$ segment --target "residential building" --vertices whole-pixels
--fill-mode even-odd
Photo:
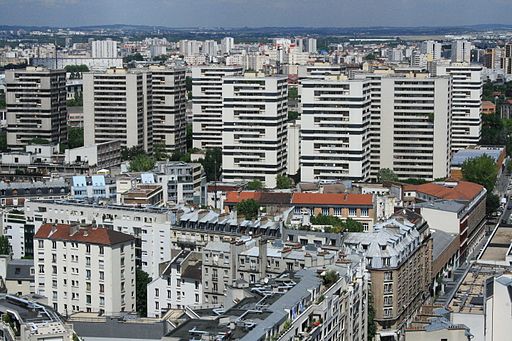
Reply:
[[[313,54],[317,53],[317,39],[315,38],[306,38],[305,41],[305,52],[307,52]]]
[[[373,233],[347,233],[344,239],[344,243],[347,247],[347,252],[359,254],[366,258],[366,270],[370,273],[372,297],[378,336],[381,341],[395,340],[405,327],[409,319],[413,317],[420,307],[431,282],[432,242],[428,225],[422,217],[411,211],[405,210],[396,214],[386,221],[375,225]]]
[[[451,164],[451,169],[450,178],[454,180],[463,180],[462,170],[462,166],[466,160],[480,157],[485,155],[493,159],[496,164],[496,168],[498,176],[500,176],[504,170],[506,162],[507,156],[506,150],[505,146],[481,146],[477,145],[466,149],[462,149],[453,154]]]
[[[451,128],[452,124],[451,115],[452,86],[450,77],[394,77],[377,74],[363,76],[371,80],[371,123],[369,135],[370,143],[370,173],[372,178],[376,179],[380,169],[387,168],[392,170],[400,179],[415,178],[430,180],[448,177],[451,153]]]
[[[163,188],[161,184],[137,184],[134,188],[122,193],[120,197],[120,204],[124,205],[142,207],[158,207],[164,204],[164,199]]]
[[[69,165],[80,164],[86,164],[90,167],[95,167],[99,170],[104,169],[109,169],[119,167],[121,163],[121,142],[117,140],[113,140],[105,142],[93,144],[71,149],[65,149],[64,163]]]
[[[507,75],[512,75],[512,43],[507,43],[503,49],[500,60],[500,65],[501,67]]]
[[[421,53],[427,55],[427,59],[431,61],[433,61],[441,59],[442,48],[442,44],[438,42],[430,40],[428,41],[423,41],[421,44]]]
[[[471,52],[472,46],[471,42],[464,40],[456,40],[452,42],[451,47],[451,61],[454,62],[463,62],[467,63],[471,62]]]
[[[32,226],[27,225],[24,213],[23,211],[16,209],[2,211],[2,234],[8,238],[9,244],[11,249],[11,253],[14,259],[33,258],[34,254],[33,243],[33,237],[35,232]]]
[[[251,191],[228,191],[224,203],[223,210],[228,213],[236,210],[236,206],[242,201],[251,199],[257,202],[265,213],[269,215],[279,214],[287,210],[291,207],[291,203],[292,193],[288,192]]]
[[[78,175],[72,177],[71,195],[72,199],[82,200],[83,199],[91,199],[97,202],[101,199],[107,200],[116,198],[116,182],[114,177],[102,175],[94,175],[90,176]]]
[[[46,140],[53,144],[65,143],[67,139],[66,83],[66,72],[62,70],[51,70],[40,67],[28,67],[24,69],[9,70],[5,71],[6,91],[7,125],[7,144],[10,149],[17,150],[23,150],[24,146],[29,145],[33,139],[38,138]]]
[[[155,168],[155,174],[158,183],[162,183],[164,188],[167,192],[165,201],[177,204],[186,203],[194,203],[202,205],[206,205],[206,177],[201,163],[187,163],[180,161],[161,161],[156,163]]]
[[[361,223],[363,227],[364,231],[373,231],[373,227],[376,220],[375,213],[375,208],[372,194],[351,194],[345,193],[341,194],[319,193],[293,193],[290,205],[294,208],[294,217],[307,217],[307,220],[302,219],[302,223],[309,222],[309,217],[321,215],[338,217],[343,220],[351,219]]]
[[[296,121],[287,123],[287,132],[288,130],[287,140],[288,144],[287,149],[287,175],[293,176],[297,174],[300,168],[300,154],[301,134],[300,136],[301,125]]]
[[[147,152],[151,152],[153,139],[152,130],[152,83],[151,74],[145,71],[120,69],[113,68],[102,72],[83,73],[84,85],[84,144],[89,145],[116,140],[121,141],[121,147],[130,148],[134,147],[139,148]]]
[[[224,54],[230,54],[231,51],[234,47],[235,46],[234,39],[233,37],[226,37],[221,40],[221,53]]]
[[[416,317],[412,323],[405,329],[404,336],[404,341],[428,341],[432,340],[469,341],[474,338],[469,328],[463,324],[454,324],[449,318],[449,311],[441,307],[435,308],[431,306],[423,306],[420,313]]]
[[[0,205],[3,207],[21,207],[29,199],[45,198],[54,199],[63,198],[68,196],[70,192],[70,185],[62,178],[57,179],[52,179],[45,181],[34,181],[0,182]]]
[[[96,40],[91,42],[91,58],[115,58],[118,56],[117,49],[117,42],[110,39],[105,40]]]
[[[192,104],[193,126],[193,147],[199,149],[216,148],[222,148],[222,86],[224,77],[243,75],[243,68],[239,66],[202,66],[202,67],[192,67]]]
[[[152,75],[152,115],[153,145],[165,145],[165,150],[169,154],[186,152],[186,116],[186,98],[185,69],[181,68],[169,68],[165,66],[150,66],[149,71]]]
[[[61,223],[66,224],[93,224],[135,236],[135,261],[137,266],[148,273],[150,277],[155,278],[159,275],[159,264],[171,258],[171,227],[176,221],[176,212],[164,208],[146,207],[148,208],[116,205],[101,205],[79,201],[73,201],[34,200],[25,203],[26,228],[32,228],[36,233],[43,224]]]
[[[346,180],[365,181],[369,178],[370,170],[370,145],[368,136],[370,125],[370,83],[365,80],[337,81],[322,80],[303,80],[300,85],[301,101],[301,138],[300,155],[301,181],[310,182],[329,180]]]
[[[35,294],[35,282],[34,278],[35,272],[33,259],[12,259],[11,255],[2,255],[0,258],[0,279],[2,287],[9,294],[20,296],[29,296]]]
[[[483,85],[482,78],[482,65],[454,64],[447,65],[437,64],[434,69],[434,75],[439,77],[448,76],[452,79],[451,100],[451,114],[452,118],[451,143],[452,151],[455,151],[479,144],[481,129],[481,114]]]
[[[310,65],[298,65],[298,79],[309,79],[313,78],[317,79],[336,78],[342,78],[346,70],[345,66],[340,64],[321,63],[317,63]]]
[[[200,253],[183,250],[179,252],[172,260],[162,264],[162,271],[160,275],[147,285],[147,298],[148,316],[152,317],[161,318],[169,309],[178,309],[193,308],[202,304],[203,300],[202,283],[202,266]]]
[[[62,341],[72,340],[74,333],[72,326],[64,323],[60,316],[53,310],[49,307],[34,300],[19,297],[12,295],[6,295],[0,299],[0,315],[3,321],[10,320],[12,324],[6,323],[2,323],[0,327],[2,334],[3,340],[28,341],[45,341],[49,340]],[[9,318],[5,317],[7,314]]]
[[[429,183],[421,185],[407,185],[403,187],[404,193],[403,195],[404,205],[416,208],[428,223],[431,228],[458,235],[459,239],[459,252],[461,260],[464,260],[473,253],[474,249],[478,246],[484,236],[484,230],[486,210],[486,190],[482,185],[464,181],[452,182]]]
[[[510,307],[512,304],[512,299],[511,295],[512,289],[512,275],[509,273],[490,279],[486,281],[486,290],[485,303],[486,319],[485,327],[486,341],[495,341],[507,339],[512,333],[512,315],[510,311]]]
[[[222,155],[223,179],[229,181],[251,180],[258,179],[268,188],[276,187],[277,176],[285,174],[287,157],[287,103],[288,99],[287,78],[283,77],[225,77],[223,81],[222,94]]]
[[[130,235],[93,225],[44,224],[38,229],[34,238],[35,269],[36,293],[48,297],[48,304],[62,315],[80,311],[93,312],[109,315],[125,311],[135,311],[135,238]]]

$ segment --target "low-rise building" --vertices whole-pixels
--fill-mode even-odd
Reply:
[[[81,311],[110,315],[115,313],[135,311],[135,238],[130,235],[92,225],[79,225],[57,224],[43,224],[37,231],[34,238],[34,253],[36,293],[48,297],[48,302],[51,307],[63,315]]]
[[[0,298],[0,315],[4,323],[0,324],[2,335],[4,340],[24,341],[45,341],[49,340],[56,341],[67,341],[72,340],[74,333],[71,325],[65,324],[57,313],[49,307],[33,301],[11,295]]]
[[[62,178],[57,179],[52,179],[45,181],[26,181],[8,182],[4,181],[0,182],[0,203],[2,207],[8,207],[12,206],[17,207],[23,206],[25,201],[28,199],[33,199],[42,198],[55,199],[64,198],[68,196],[70,192],[70,185]]]
[[[32,259],[12,259],[12,255],[2,255],[0,258],[0,277],[2,284],[8,294],[20,296],[25,296],[35,294],[34,275],[35,274],[34,267],[34,263]]]
[[[164,202],[164,198],[162,185],[158,184],[137,184],[135,188],[127,191],[121,194],[121,204],[125,205],[142,206],[161,206]]]
[[[96,175],[88,176],[82,175],[72,176],[71,197],[79,200],[86,199],[91,199],[95,201],[102,199],[112,199],[116,197],[116,182],[114,177],[103,175]]]
[[[69,165],[84,164],[90,167],[93,167],[99,170],[104,169],[109,169],[120,166],[121,162],[121,142],[116,140],[93,144],[71,149],[66,149],[64,154],[64,163]]]
[[[202,258],[200,253],[183,250],[179,252],[172,260],[161,264],[162,271],[158,277],[148,284],[147,289],[147,302],[148,316],[158,318],[162,317],[170,309],[183,309],[201,305],[203,301],[202,282]]]

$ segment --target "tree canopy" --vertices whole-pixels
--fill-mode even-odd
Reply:
[[[490,194],[494,190],[497,175],[497,171],[496,164],[493,158],[487,155],[484,155],[479,157],[466,160],[462,166],[462,174],[464,179],[471,182],[477,183],[485,187]]]
[[[4,235],[5,236],[0,236],[0,255],[9,255],[11,251],[9,242],[8,237]]]
[[[202,165],[207,177],[207,181],[215,181],[219,180],[221,174],[222,160],[222,148],[210,148],[206,150],[204,159],[200,159],[199,161]]]
[[[277,175],[277,179],[276,180],[278,189],[288,189],[292,187],[293,185],[292,179],[287,176],[283,175]]]
[[[254,179],[247,184],[247,189],[250,190],[259,190],[263,189],[263,184],[260,180],[256,179]]]
[[[153,280],[147,273],[140,269],[136,269],[136,309],[140,316],[145,317],[147,316],[147,285]]]
[[[391,181],[398,181],[398,177],[391,169],[385,168],[381,168],[383,169],[380,169],[377,176],[378,178],[378,182]]]
[[[343,220],[337,217],[333,216],[323,215],[320,214],[316,216],[312,216],[310,220],[311,224],[316,225],[329,225],[333,227],[324,228],[325,232],[332,233],[338,233],[346,231],[351,232],[360,232],[364,231],[363,225],[361,223],[354,220],[350,218]]]
[[[297,99],[298,97],[298,88],[296,87],[290,87],[288,91],[288,98],[291,99]]]
[[[73,148],[82,147],[84,144],[84,132],[83,128],[73,127],[68,127],[68,146],[71,150]]]
[[[252,199],[246,199],[248,200],[243,200],[236,205],[236,210],[239,215],[243,215],[246,219],[250,220],[254,219],[258,217],[259,211],[260,206],[258,202]]]
[[[142,172],[149,171],[153,169],[155,165],[155,163],[154,159],[146,154],[140,154],[136,156],[130,161],[129,168],[129,170],[133,172]]]

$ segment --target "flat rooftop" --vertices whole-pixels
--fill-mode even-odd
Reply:
[[[479,260],[482,261],[495,261],[504,262],[506,258],[509,249],[512,242],[512,226],[508,226],[500,225],[495,232],[492,237]]]

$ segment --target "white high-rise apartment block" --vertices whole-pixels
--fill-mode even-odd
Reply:
[[[118,55],[117,50],[117,42],[110,39],[105,40],[92,41],[91,46],[91,58],[117,58]]]
[[[423,41],[421,44],[421,53],[427,55],[427,59],[430,59],[430,61],[433,61],[441,59],[442,49],[442,44],[438,42],[430,40],[428,41]]]
[[[11,149],[22,150],[35,138],[41,138],[53,143],[64,143],[67,139],[66,80],[66,72],[62,70],[50,70],[40,67],[29,67],[25,69],[9,70],[5,71],[6,95],[7,144]]]
[[[288,146],[287,147],[287,174],[292,176],[297,174],[300,168],[300,145],[301,141],[300,136],[300,121],[298,120],[293,122],[289,122],[287,125],[288,132],[287,139]]]
[[[207,66],[205,67],[196,67],[192,68],[192,93],[193,137],[193,147],[200,149],[222,147],[222,83],[224,77],[233,76],[238,76],[243,74],[243,68],[239,66]]]
[[[386,54],[388,61],[393,62],[401,62],[403,59],[403,50],[400,48],[389,48],[391,49],[387,49]]]
[[[121,141],[121,147],[137,147],[149,152],[152,148],[152,111],[151,104],[152,100],[151,79],[151,73],[139,70],[131,71],[124,69],[109,69],[104,72],[98,72],[84,73],[83,78],[84,128],[84,144],[88,145],[115,140]]]
[[[478,65],[470,65],[466,63],[457,64],[453,63],[450,65],[436,65],[433,71],[434,75],[439,76],[450,76],[452,79],[452,134],[451,138],[452,142],[452,151],[456,151],[462,149],[479,144],[480,139],[481,125],[481,107],[483,90],[482,73],[482,66]]]
[[[305,52],[312,53],[316,53],[317,51],[317,39],[313,38],[307,38],[305,41]]]
[[[224,54],[229,54],[234,47],[235,46],[234,39],[233,37],[226,37],[221,40],[221,53]]]
[[[451,49],[451,61],[454,62],[464,62],[468,63],[471,62],[471,42],[464,40],[456,40],[452,42]]]
[[[222,149],[223,179],[229,181],[258,179],[264,183],[267,188],[276,188],[276,177],[286,172],[287,150],[287,122],[288,109],[287,104],[288,98],[287,77],[227,77],[223,79],[222,94]]]
[[[157,144],[165,145],[167,154],[171,154],[177,152],[185,153],[186,149],[186,104],[187,98],[185,68],[171,68],[156,65],[149,67],[152,83],[152,118],[153,146]]]
[[[376,179],[379,169],[387,168],[392,170],[400,179],[415,178],[430,180],[448,177],[451,155],[451,110],[452,86],[450,77],[415,78],[411,77],[389,77],[382,75],[370,75],[371,91],[371,116],[370,143],[371,177]]]
[[[218,46],[217,41],[213,40],[205,40],[203,44],[203,51],[202,49],[203,54],[205,54],[209,56],[217,56],[219,50]]]
[[[370,164],[370,155],[368,134],[370,125],[370,82],[365,80],[336,81],[332,80],[302,80],[300,87],[302,113],[301,118],[301,153],[300,157],[301,171],[301,181],[311,182],[325,180],[339,180],[348,179],[358,181],[365,181],[369,178]]]
[[[200,54],[201,41],[192,40],[180,40],[179,43],[180,49],[180,53],[185,56],[189,56],[198,55]]]
[[[123,312],[132,312],[136,310],[135,303],[135,238],[129,235],[109,229],[90,226],[55,224],[45,224],[39,228],[34,237],[35,285],[37,294],[48,297],[48,304],[61,314],[65,315],[77,312],[95,312],[107,315]]]

